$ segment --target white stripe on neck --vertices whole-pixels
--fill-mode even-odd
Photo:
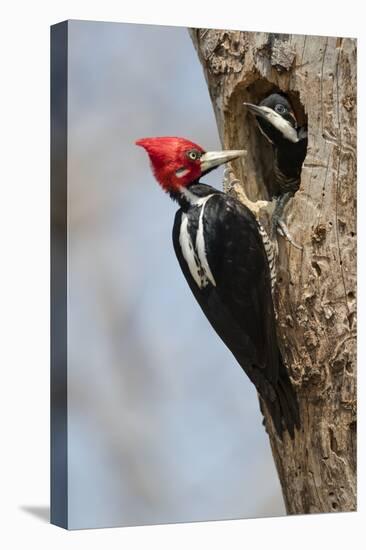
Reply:
[[[204,232],[203,221],[204,209],[207,202],[214,194],[199,198],[191,192],[189,198],[195,197],[194,206],[200,206],[201,208],[196,236],[196,241],[194,247],[188,230],[189,218],[186,212],[182,214],[180,229],[179,240],[182,254],[188,266],[191,275],[199,288],[206,287],[210,283],[216,287],[216,282],[211,271],[206,254],[206,248],[204,238]]]
[[[212,194],[207,196],[202,197],[198,197],[187,188],[182,186],[180,189],[181,194],[182,194],[190,205],[194,206],[198,206],[206,202],[207,199],[212,196]]]
[[[200,212],[198,228],[196,238],[196,248],[199,260],[207,278],[213,286],[216,286],[216,282],[213,276],[207,260],[205,243],[204,236],[203,219],[204,209],[208,200],[213,196],[212,194],[204,198],[202,202],[201,212]]]
[[[202,287],[202,282],[199,270],[198,262],[196,261],[195,252],[193,248],[193,244],[188,230],[188,218],[187,214],[183,213],[182,216],[181,221],[179,238],[179,242],[183,256],[188,266],[190,272],[194,280],[200,289]]]

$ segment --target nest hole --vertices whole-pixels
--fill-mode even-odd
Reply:
[[[273,93],[279,93],[288,99],[295,113],[299,126],[307,126],[307,117],[298,92],[289,90],[285,92],[264,78],[257,78],[249,84],[240,83],[233,92],[229,104],[229,112],[236,124],[229,124],[227,139],[229,148],[235,149],[240,148],[246,149],[247,153],[245,160],[234,164],[237,177],[243,182],[246,193],[252,201],[263,199],[271,199],[274,193],[273,153],[272,146],[261,133],[257,126],[255,117],[243,106],[243,102],[258,104],[266,97]]]

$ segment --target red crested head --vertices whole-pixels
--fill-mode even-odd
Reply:
[[[144,138],[136,141],[136,145],[143,147],[147,152],[150,159],[153,172],[157,180],[165,191],[175,194],[180,192],[185,188],[198,180],[204,174],[224,163],[243,155],[246,152],[237,150],[231,151],[205,152],[203,148],[196,144],[186,139],[177,137],[155,137],[153,138]]]
[[[190,184],[199,179],[202,174],[200,159],[205,152],[200,146],[186,139],[175,137],[155,137],[153,138],[144,138],[136,141],[136,145],[143,147],[149,155],[152,169],[156,179],[164,189],[169,192],[176,192],[182,187],[186,187]]]

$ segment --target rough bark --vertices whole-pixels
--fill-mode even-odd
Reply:
[[[278,236],[278,269],[275,302],[278,318],[278,333],[280,346],[299,398],[302,425],[293,442],[287,435],[282,443],[275,434],[269,416],[265,413],[271,446],[282,488],[287,512],[291,514],[356,510],[356,201],[356,41],[352,39],[197,29],[192,29],[190,33],[202,64],[212,101],[223,147],[248,150],[244,161],[232,164],[236,179],[225,189],[250,205],[264,222],[273,205],[257,199],[268,199],[267,188],[271,180],[271,149],[258,131],[253,118],[242,105],[243,101],[257,103],[273,90],[281,90],[289,95],[296,112],[302,123],[307,121],[309,132],[308,152],[303,166],[300,188],[286,209],[288,226],[294,240],[304,246],[301,252]]]

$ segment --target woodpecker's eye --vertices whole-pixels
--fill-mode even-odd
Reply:
[[[192,151],[188,151],[187,155],[190,160],[198,160],[196,159],[200,158],[201,154],[200,152],[195,150],[190,150]]]
[[[287,108],[283,105],[281,104],[277,104],[275,107],[275,111],[280,114],[285,114],[283,113],[287,112]]]

